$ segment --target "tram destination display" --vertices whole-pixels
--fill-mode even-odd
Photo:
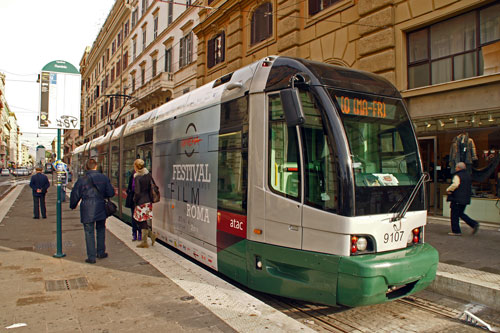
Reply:
[[[343,94],[335,93],[336,98],[343,114],[368,117],[395,120],[397,113],[397,107],[388,100],[380,98],[379,100],[375,99],[371,99],[368,95],[361,95]]]

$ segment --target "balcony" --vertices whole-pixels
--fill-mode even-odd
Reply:
[[[133,107],[137,107],[148,102],[148,101],[153,99],[164,100],[164,97],[171,95],[171,91],[174,87],[174,74],[169,72],[161,72],[142,86],[135,90],[132,94],[136,99],[131,103]]]

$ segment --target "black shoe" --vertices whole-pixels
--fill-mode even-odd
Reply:
[[[89,259],[85,259],[85,262],[91,264],[95,264],[96,262],[95,258],[94,260]]]
[[[33,219],[39,219],[39,217],[33,217]]]
[[[41,218],[45,219],[48,217],[44,216]]]
[[[473,229],[472,234],[473,235],[474,235],[478,232],[480,224],[479,226],[479,223],[477,223]]]
[[[101,255],[98,254],[96,257],[100,259],[106,258],[109,256],[107,255],[109,254],[105,253]]]

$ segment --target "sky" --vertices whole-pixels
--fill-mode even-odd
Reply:
[[[69,62],[79,69],[79,64],[86,46],[92,46],[113,5],[116,0],[0,0],[0,72],[6,75],[5,90],[5,97],[10,108],[15,114],[22,133],[21,142],[26,144],[34,150],[39,143],[49,149],[52,141],[57,135],[57,129],[39,129],[37,118],[39,111],[39,83],[36,83],[38,75],[45,65],[55,60],[63,60]]]

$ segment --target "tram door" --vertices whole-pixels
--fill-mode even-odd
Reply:
[[[269,191],[266,191],[265,204],[266,230],[266,241],[272,244],[296,248],[301,248],[302,242],[302,232],[301,175],[298,135],[298,130],[294,127],[287,127],[279,94],[269,94],[268,99],[269,129],[268,134],[268,177],[267,181]]]

